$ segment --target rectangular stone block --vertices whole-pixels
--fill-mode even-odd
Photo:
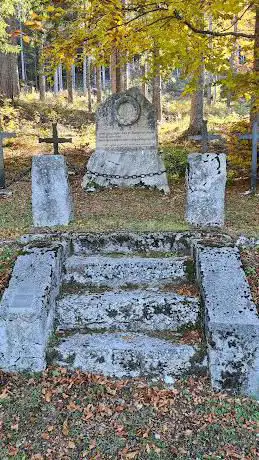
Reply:
[[[187,200],[186,219],[192,225],[205,227],[210,226],[220,227],[224,225],[225,201],[226,173],[226,155],[222,153],[220,154],[208,153],[204,154],[196,153],[188,155],[188,167],[186,176],[187,190]]]
[[[73,212],[72,199],[68,179],[68,175],[66,163],[64,157],[60,155],[43,155],[32,158],[32,203],[33,223],[35,227],[49,227],[61,225],[67,225],[73,219]]]
[[[205,327],[208,350],[210,374],[213,388],[217,390],[228,390],[254,396],[259,397],[259,320],[255,305],[252,300],[250,290],[242,265],[238,249],[233,247],[207,247],[197,245],[196,250],[197,274],[201,289],[205,312]]]
[[[63,249],[61,244],[55,247],[36,249],[17,258],[9,285],[4,294],[0,306],[0,367],[8,371],[18,371],[22,370],[35,371],[42,371],[46,365],[45,358],[46,344],[53,327],[56,299],[59,292],[61,280],[62,255]]]

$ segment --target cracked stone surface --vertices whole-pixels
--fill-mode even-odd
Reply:
[[[235,248],[210,248],[201,246],[196,249],[198,275],[205,307],[205,322],[208,347],[210,372],[213,386],[216,390],[232,390],[259,397],[259,319],[256,311],[256,307],[252,300],[250,290],[242,265],[239,250]]]
[[[162,377],[169,375],[173,377],[180,377],[190,371],[192,367],[192,360],[194,360],[197,349],[189,345],[174,345],[168,341],[149,337],[141,334],[135,334],[117,333],[111,334],[108,333],[104,334],[96,334],[88,335],[76,334],[65,339],[54,349],[59,356],[57,364],[74,369],[80,369],[87,372],[92,372],[120,378],[125,377],[155,376]]]
[[[194,326],[198,322],[199,308],[200,310],[199,299],[180,295],[172,293],[166,293],[138,290],[133,291],[107,292],[100,294],[77,294],[67,295],[60,299],[57,304],[57,319],[60,329],[64,330],[85,328],[94,329],[110,328],[109,329],[141,331],[161,331],[165,330],[170,331],[175,331],[184,326]]]
[[[71,256],[66,263],[64,280],[66,283],[91,284],[99,286],[105,286],[116,287],[128,284],[139,285],[149,283],[149,285],[156,285],[165,282],[179,279],[183,280],[187,278],[186,268],[187,258],[185,257],[152,258],[132,257],[114,257],[92,256],[88,257],[78,256]]]
[[[226,155],[222,153],[220,154],[208,153],[204,154],[196,153],[188,155],[188,167],[186,176],[187,190],[187,197],[186,218],[189,223],[198,226],[213,226],[220,227],[224,225],[225,201],[225,191],[227,174],[226,169]]]
[[[17,371],[26,370],[39,371],[44,370],[46,365],[45,356],[46,347],[48,338],[53,328],[56,298],[59,292],[61,276],[62,246],[57,246],[56,248],[42,249],[35,249],[29,253],[19,256],[15,264],[9,286],[4,293],[0,306],[0,367],[8,371]]]

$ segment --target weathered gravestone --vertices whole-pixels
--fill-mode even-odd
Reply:
[[[186,177],[187,185],[187,202],[186,219],[190,224],[200,226],[224,226],[224,220],[225,198],[226,176],[226,155],[222,154],[206,153],[208,154],[193,153],[188,156],[188,168]]]
[[[72,199],[68,179],[67,167],[64,157],[60,155],[42,155],[33,158],[32,167],[32,202],[33,222],[35,227],[48,227],[62,225],[66,225],[73,219],[73,212]]]
[[[99,108],[96,116],[97,130],[96,150],[88,162],[86,174],[83,181],[83,188],[90,189],[94,185],[106,187],[116,186],[123,187],[129,187],[140,185],[157,188],[167,193],[169,190],[165,168],[163,160],[158,153],[157,127],[155,111],[152,105],[141,93],[137,88],[133,88],[123,93],[111,95]]]

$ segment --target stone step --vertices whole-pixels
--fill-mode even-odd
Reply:
[[[150,337],[140,334],[132,333],[128,334],[124,333],[86,334],[77,333],[62,340],[52,351],[52,355],[56,357],[56,364],[74,369],[80,369],[87,372],[120,378],[125,377],[162,377],[169,376],[177,378],[190,372],[195,364],[196,357],[198,356],[198,348],[190,345],[173,344],[169,341]]]
[[[71,294],[66,295],[57,302],[57,307],[56,312],[59,330],[80,329],[102,329],[144,331],[163,331],[167,330],[176,331],[180,328],[189,326],[193,326],[198,322],[199,310],[200,307],[198,298],[179,295],[175,293],[147,290],[135,290],[131,291],[106,292],[102,294],[91,294],[87,293]]]
[[[65,283],[89,284],[99,286],[115,287],[122,286],[129,284],[137,286],[148,284],[152,286],[158,285],[164,282],[170,282],[173,280],[186,280],[190,260],[186,257],[153,258],[135,257],[116,257],[94,256],[86,257],[74,255],[68,258],[66,262],[64,280]]]

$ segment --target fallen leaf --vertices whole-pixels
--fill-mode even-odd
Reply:
[[[62,427],[62,432],[64,436],[68,436],[69,432],[69,430],[67,420],[65,420]]]
[[[68,448],[71,449],[75,449],[76,447],[75,443],[73,441],[69,441],[68,444]]]
[[[8,455],[11,456],[16,456],[18,453],[18,448],[11,446],[8,448]]]
[[[128,460],[132,459],[135,459],[139,452],[137,451],[133,451],[131,452],[127,452],[129,453],[125,454],[125,459],[130,459]]]
[[[48,440],[50,437],[49,433],[44,432],[43,434],[42,432],[41,438],[45,440]]]

